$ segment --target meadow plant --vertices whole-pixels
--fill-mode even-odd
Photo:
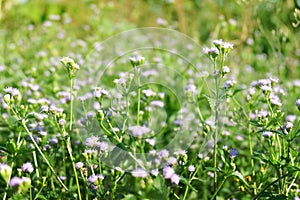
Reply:
[[[31,16],[32,1],[15,8],[17,13],[11,13],[2,21],[7,30],[0,32],[1,47],[0,68],[1,77],[0,112],[0,199],[154,199],[300,199],[299,173],[300,99],[298,73],[299,47],[296,43],[298,37],[293,35],[298,29],[300,21],[299,10],[294,8],[291,2],[270,1],[266,2],[237,1],[226,5],[228,9],[218,9],[222,2],[216,1],[213,6],[204,1],[187,1],[184,7],[178,4],[182,1],[167,1],[163,3],[148,1],[146,6],[137,10],[130,2],[125,7],[122,3],[89,1],[81,5],[84,15],[78,15],[75,3],[56,7],[56,3],[38,9],[39,13]],[[133,27],[118,18],[118,24],[107,16],[110,12],[119,17],[123,11],[131,17],[129,21],[141,20],[142,25],[154,23],[159,26],[191,31],[191,35],[202,43],[217,37],[231,39],[233,43],[217,39],[212,42],[212,47],[201,48],[181,33],[164,29],[154,28],[139,29],[120,34],[102,43],[97,41],[111,36],[116,31],[127,30]],[[183,15],[188,11],[200,19],[212,18],[212,23],[201,23],[193,17],[189,19]],[[148,14],[152,8],[165,11],[158,19],[152,19]],[[173,21],[180,12],[180,24]],[[277,23],[280,16],[289,23]],[[185,19],[191,26],[190,30],[186,28]],[[17,19],[24,18],[24,27]],[[42,6],[44,2],[34,2]],[[214,15],[222,10],[222,15]],[[80,23],[87,19],[86,24]]]

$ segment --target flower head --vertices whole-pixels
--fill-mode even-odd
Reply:
[[[23,183],[23,182],[22,178],[17,177],[13,177],[10,181],[9,183],[10,187],[16,187]]]
[[[84,163],[82,162],[79,162],[75,163],[75,168],[78,169],[82,169],[84,165]]]
[[[132,126],[128,128],[131,133],[134,137],[141,137],[146,134],[150,132],[151,130],[151,129],[144,126]]]
[[[272,137],[273,136],[273,132],[269,131],[264,131],[262,134],[263,137],[268,138]]]
[[[195,171],[195,169],[194,165],[191,165],[188,167],[188,171],[193,172]]]
[[[72,79],[76,76],[77,73],[80,68],[78,64],[76,63],[75,62],[72,58],[68,57],[64,57],[60,60],[61,62],[66,68],[69,74],[69,78]]]
[[[147,171],[141,168],[136,168],[138,169],[133,170],[131,173],[133,177],[146,178],[148,175]]]
[[[213,59],[215,59],[220,53],[218,49],[214,47],[210,48],[206,47],[204,47],[202,52],[204,53],[202,54],[207,54],[208,55]]]
[[[230,72],[230,68],[227,66],[223,66],[222,69],[222,74],[224,75],[229,73]]]
[[[88,178],[88,182],[93,183],[91,184],[97,185],[97,183],[100,179],[101,182],[104,178],[104,176],[99,174],[96,175],[94,174],[92,175]]]
[[[234,149],[230,149],[230,157],[231,159],[235,158],[238,154],[238,151]]]
[[[145,58],[141,56],[133,56],[129,58],[129,60],[131,63],[133,67],[137,67],[143,64],[145,60]]]
[[[169,166],[166,166],[163,170],[163,175],[165,179],[170,179],[175,172],[173,168]]]
[[[180,176],[176,174],[173,174],[171,177],[171,182],[176,184],[177,185],[178,185],[180,180]]]
[[[219,51],[225,54],[229,52],[232,48],[233,50],[233,44],[229,42],[225,42],[221,39],[220,39],[213,41],[213,43]]]
[[[21,170],[25,172],[32,173],[34,169],[31,163],[30,162],[26,162],[28,163],[23,164],[21,168]]]
[[[234,80],[228,80],[224,83],[224,87],[227,89],[229,89],[236,85],[237,82]]]

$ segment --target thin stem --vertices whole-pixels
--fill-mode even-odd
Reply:
[[[99,123],[101,128],[107,133],[109,137],[112,137],[113,135],[104,125],[102,121],[100,121],[100,123]],[[118,136],[116,133],[115,135],[114,135],[116,140],[117,140],[118,143],[122,143],[122,141]]]
[[[221,183],[217,189],[217,191],[216,189],[212,197],[211,196],[211,200],[216,199],[216,196],[217,194],[220,190],[227,179],[227,177],[224,177],[224,178]]]
[[[245,110],[237,100],[235,97],[232,97],[232,98],[237,105],[242,109],[242,111],[248,122],[248,128],[247,126],[248,131],[248,135],[249,149],[249,156],[251,161],[252,177],[254,178],[256,175],[254,168],[253,150],[253,146],[251,132],[251,125],[249,119],[250,121],[250,117],[247,114]],[[257,188],[256,181],[254,181],[253,186],[253,190],[255,196],[257,193]]]
[[[295,180],[296,181],[299,171],[297,171],[296,174],[293,179],[286,191],[287,196],[288,195],[290,190],[294,184]]]
[[[32,186],[30,186],[29,192],[31,193],[29,194],[30,200],[32,200],[32,194],[33,196],[32,191]]]
[[[66,133],[65,128],[60,126],[58,123],[58,121],[56,115],[54,115],[55,123],[55,125],[59,130],[63,137],[64,140],[66,136]],[[63,170],[65,176],[67,173],[67,171],[66,162],[63,162]],[[66,157],[65,152],[66,151],[62,151],[62,158],[64,161]],[[65,144],[64,142],[62,143],[63,147],[61,148],[65,149]]]
[[[144,169],[146,169],[144,165],[143,167],[143,164],[138,160],[137,159],[131,152],[128,152],[128,154],[138,165]]]
[[[77,186],[78,196],[79,200],[83,199],[81,197],[80,187],[78,177],[77,171],[75,165],[74,158],[72,154],[72,150],[71,146],[70,137],[68,137],[66,142],[68,154],[69,154],[71,161],[73,170],[75,177],[76,184]]]
[[[9,181],[11,178],[11,173],[8,179],[7,178],[8,181],[6,185],[5,194],[4,192],[3,200],[6,200],[8,187],[9,185]],[[10,167],[11,167],[12,170],[13,168],[15,163],[13,162],[15,161],[13,161]]]
[[[41,187],[37,194],[35,196],[34,200],[38,198],[39,195],[42,191],[45,186],[46,179],[47,178],[43,179],[43,182]]]
[[[39,178],[38,162],[37,161],[36,151],[31,152],[33,153],[33,157],[35,169],[37,178]]]
[[[69,128],[70,132],[72,130],[73,118],[73,90],[74,80],[72,77],[70,80],[70,121]]]
[[[53,174],[54,174],[58,181],[65,190],[69,190],[68,189],[62,181],[59,176],[58,176],[53,168],[50,163],[41,150],[33,137],[32,133],[31,133],[26,125],[25,121],[23,118],[22,122],[21,122],[23,127],[29,136],[35,147],[43,159],[46,163],[49,168]]]
[[[253,150],[252,138],[251,133],[251,126],[249,122],[248,127],[248,133],[249,149],[249,154],[251,162],[252,176],[255,179],[256,174],[254,168]],[[253,186],[254,186],[253,191],[255,196],[257,194],[256,181],[254,181]]]
[[[140,116],[139,118],[140,110],[140,100],[141,96],[140,81],[140,69],[138,68],[136,68],[137,72],[138,89],[137,100],[138,101],[137,104],[137,125],[141,124],[140,123],[139,120]]]
[[[219,124],[219,115],[218,111],[219,103],[219,78],[217,74],[215,76],[216,97],[214,109],[215,109],[215,119],[216,129],[213,136],[214,146],[213,154],[213,158],[214,176],[214,191],[216,191],[217,187],[217,143]],[[215,59],[214,62],[214,70],[216,71],[217,66],[216,65],[217,63]]]
[[[75,160],[72,154],[72,148],[70,139],[70,135],[68,134],[67,133],[67,137],[65,141],[66,143],[67,150],[71,160],[73,170],[75,177],[75,179],[77,187],[78,196],[79,200],[83,199],[81,197],[81,195],[80,187],[79,183],[77,171],[75,165]],[[69,129],[70,133],[72,131],[73,117],[73,90],[74,80],[72,77],[70,80],[70,124]],[[66,136],[66,134],[62,134],[65,136]],[[63,132],[64,133],[65,133],[64,129]]]
[[[185,191],[183,199],[184,200],[186,199],[189,189],[189,186],[187,184]]]

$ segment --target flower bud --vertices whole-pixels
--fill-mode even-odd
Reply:
[[[72,58],[68,57],[64,57],[60,60],[61,62],[64,66],[65,66],[68,71],[69,75],[70,80],[71,79],[75,77],[77,72],[80,68],[78,64],[76,63],[75,62]]]
[[[9,165],[5,164],[0,164],[0,176],[4,179],[7,184],[11,176],[12,170],[12,169]]]
[[[143,64],[145,60],[145,58],[141,56],[137,56],[133,57],[130,57],[129,59],[133,67],[135,67],[139,66]]]
[[[11,100],[11,98],[10,94],[5,94],[3,98],[4,98],[4,102],[8,104],[10,104]]]
[[[22,184],[20,186],[21,191],[25,192],[30,188],[31,184],[31,179],[26,177],[22,177]]]
[[[227,66],[223,66],[222,69],[222,76],[224,76],[224,75],[229,73],[230,72],[230,68]]]

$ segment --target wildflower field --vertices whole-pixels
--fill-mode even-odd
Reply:
[[[80,0],[76,1],[60,0],[0,0],[0,198],[4,200],[37,199],[67,199],[92,200],[96,199],[155,200],[173,199],[192,200],[259,199],[300,200],[300,195],[300,29],[300,0],[238,0],[234,1],[216,0],[119,0]]]

